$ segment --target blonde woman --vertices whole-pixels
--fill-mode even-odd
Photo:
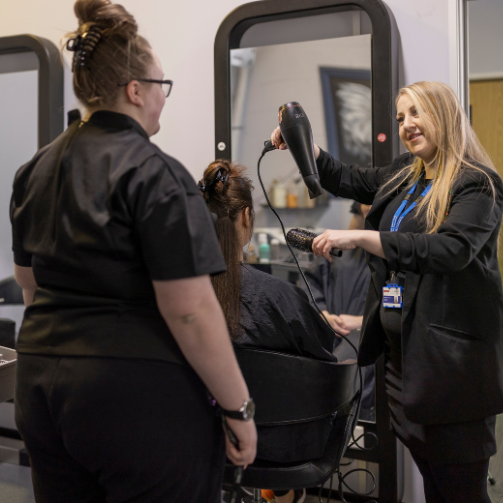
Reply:
[[[386,383],[393,430],[411,452],[423,476],[427,503],[489,503],[486,480],[489,458],[497,451],[494,435],[496,414],[503,412],[503,293],[497,257],[497,245],[503,205],[503,184],[488,156],[480,144],[456,96],[448,86],[437,82],[420,82],[401,89],[396,100],[400,139],[409,152],[397,158],[387,167],[367,169],[342,164],[315,145],[315,153],[322,184],[331,193],[372,205],[364,230],[328,230],[313,241],[314,252],[330,260],[329,250],[333,247],[349,249],[359,246],[367,251],[372,276],[364,314],[359,359],[361,365],[373,364],[383,353],[386,359]],[[286,149],[278,129],[272,135],[273,143],[281,149]]]

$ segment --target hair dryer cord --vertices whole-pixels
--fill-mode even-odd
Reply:
[[[330,330],[337,336],[349,344],[358,356],[358,348],[348,339],[334,330],[317,304],[309,284],[295,254],[286,237],[286,231],[283,223],[279,215],[271,204],[263,183],[260,171],[261,162],[266,153],[275,148],[270,148],[273,144],[270,142],[265,142],[265,146],[258,161],[257,168],[258,179],[265,197],[268,205],[275,215],[280,223],[287,246],[293,258],[301,276],[306,286],[313,304],[323,319]],[[351,429],[352,433],[351,434],[353,442],[360,450],[371,450],[377,446],[377,436],[376,439],[376,444],[370,448],[360,448],[354,437],[354,429],[357,423],[362,398],[363,388],[363,378],[361,366],[358,366],[359,384],[359,390],[357,412]]]

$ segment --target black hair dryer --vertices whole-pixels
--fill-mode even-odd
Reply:
[[[311,126],[307,116],[299,103],[295,102],[290,102],[281,106],[278,113],[281,134],[289,149],[303,177],[304,182],[309,191],[309,195],[311,199],[321,195],[322,191],[315,159]]]

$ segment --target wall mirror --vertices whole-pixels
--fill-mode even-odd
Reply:
[[[277,109],[287,101],[299,101],[310,119],[315,143],[344,162],[356,162],[364,166],[386,165],[398,151],[398,137],[392,116],[394,107],[391,89],[398,88],[396,61],[396,25],[386,6],[381,1],[347,2],[321,0],[314,2],[267,0],[242,6],[228,16],[220,26],[215,45],[216,157],[228,158],[247,166],[255,187],[256,231],[265,230],[272,236],[278,233],[279,226],[272,212],[266,206],[256,175],[256,163],[264,142],[277,124]],[[325,196],[312,201],[308,197],[291,156],[272,151],[264,161],[263,178],[267,190],[280,196],[275,202],[286,225],[312,228],[318,230],[329,228],[347,228],[352,218],[350,201]],[[372,72],[372,66],[380,70]]]
[[[387,165],[400,150],[394,110],[394,94],[398,88],[398,32],[392,14],[381,0],[344,1],[332,0],[265,0],[244,5],[229,14],[220,26],[215,43],[215,157],[230,159],[246,166],[250,177],[254,181],[255,237],[260,231],[284,243],[278,221],[266,204],[257,176],[257,162],[264,144],[278,123],[277,117],[278,107],[290,101],[298,101],[308,116],[312,127],[314,140],[319,146],[344,162],[371,167]],[[267,154],[262,163],[262,179],[286,227],[303,227],[321,231],[327,228],[348,228],[352,220],[352,202],[325,194],[314,200],[309,199],[290,153],[276,151]],[[399,501],[403,490],[401,483],[401,464],[394,438],[389,434],[385,391],[377,389],[376,403],[382,412],[367,417],[363,428],[377,432],[381,448],[372,454],[354,453],[352,459],[380,464],[372,466],[372,470],[379,473],[379,498],[388,501]],[[286,246],[282,246],[283,256],[271,263],[270,272],[293,282],[297,279],[294,265],[290,264]],[[368,491],[368,481],[356,476],[352,483],[363,493]],[[310,267],[309,257],[300,255],[301,264],[306,268]],[[355,357],[349,346],[345,358]]]
[[[20,326],[25,306],[19,304],[19,292],[11,280],[14,270],[11,242],[11,229],[9,215],[9,206],[14,176],[19,167],[28,161],[35,154],[37,150],[47,144],[63,131],[63,68],[57,47],[50,41],[28,35],[0,38],[0,107],[2,114],[0,121],[0,168],[3,182],[0,186],[0,300],[0,318],[8,318],[16,321],[16,331]]]
[[[315,141],[325,150],[344,161],[370,165],[372,157],[371,55],[370,22],[364,11],[354,10],[311,17],[302,22],[315,32],[314,27],[319,23],[337,27],[337,21],[341,29],[323,34],[328,38],[278,43],[261,35],[265,32],[284,33],[288,21],[276,21],[269,26],[255,25],[252,33],[247,32],[239,48],[231,50],[231,158],[250,168],[250,174],[258,188],[254,167],[257,161],[257,145],[261,145],[277,124],[277,117],[274,112],[281,104],[291,101],[298,101],[307,113],[312,126]],[[321,228],[334,225],[340,228],[347,227],[350,218],[349,201],[324,197],[311,201],[308,197],[292,157],[279,152],[272,152],[264,162],[263,179],[266,187],[279,186],[287,196],[282,201],[276,196],[276,207],[294,206],[296,211],[281,211],[287,226],[300,225]],[[258,189],[255,193],[256,203],[256,225],[258,229],[277,227],[277,222],[271,211],[261,205],[266,201]],[[268,45],[259,45],[265,39]]]

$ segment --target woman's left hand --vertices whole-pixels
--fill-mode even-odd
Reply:
[[[313,240],[312,249],[315,255],[320,255],[326,258],[327,260],[332,261],[332,257],[330,254],[331,248],[336,248],[342,250],[354,249],[358,246],[369,252],[382,258],[385,258],[380,236],[380,232],[369,230],[327,230],[318,236]]]
[[[332,258],[330,254],[331,249],[335,248],[343,250],[353,249],[357,246],[356,241],[358,231],[348,230],[328,230],[317,236],[313,241],[312,248],[315,255],[321,255],[331,262]]]

